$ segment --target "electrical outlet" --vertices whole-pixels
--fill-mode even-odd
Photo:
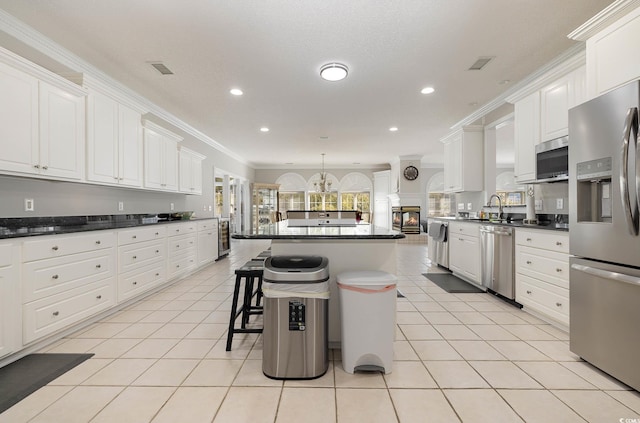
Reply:
[[[556,207],[558,210],[562,210],[563,208],[563,198],[557,198],[556,201]]]
[[[458,203],[458,210],[464,210],[464,203]]]
[[[467,203],[467,209],[468,211],[472,210],[472,203]]]
[[[207,211],[207,206],[205,205],[203,205],[203,211],[207,212],[205,211]]]
[[[535,210],[537,211],[541,211],[543,207],[543,201],[541,200],[535,200]]]
[[[25,206],[25,211],[34,211],[35,207],[34,206],[34,199],[31,199],[25,198],[24,202]]]
[[[212,205],[209,205],[208,207],[208,211],[212,211]]]
[[[118,201],[118,211],[123,211],[124,209],[124,202],[120,201],[119,203]]]
[[[173,211],[174,211],[175,205],[174,207],[174,203],[170,203],[170,210]]]

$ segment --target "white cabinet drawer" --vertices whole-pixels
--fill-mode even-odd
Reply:
[[[161,261],[166,258],[166,243],[163,239],[162,241],[148,241],[144,243],[132,244],[120,247],[118,250],[118,262],[119,272],[122,273],[127,272],[150,263]]]
[[[0,267],[10,266],[13,264],[14,252],[13,248],[15,248],[13,244],[8,243],[0,246]]]
[[[564,253],[569,253],[569,238],[568,233],[546,230],[540,230],[534,231],[518,229],[516,231],[516,244]]]
[[[23,338],[25,344],[33,341],[80,321],[85,318],[109,308],[115,304],[115,284],[110,279],[75,289],[74,290],[48,297],[23,305]]]
[[[529,307],[543,314],[568,326],[569,324],[569,290],[537,280],[521,274],[516,274],[516,301],[520,303],[527,308]]]
[[[516,256],[516,272],[551,283],[565,289],[569,289],[569,255],[550,251],[532,248],[524,246],[518,246]]]
[[[170,258],[168,264],[168,278],[171,279],[190,270],[194,268],[196,264],[196,252],[194,247],[193,249],[187,250],[184,253]]]
[[[218,227],[218,223],[217,219],[210,219],[208,220],[195,222],[197,223],[197,230],[200,231],[204,231],[211,230]]]
[[[472,237],[479,238],[479,227],[480,225],[473,223],[451,222],[449,225],[449,237],[453,236],[457,234],[472,236]]]
[[[23,264],[23,301],[27,302],[63,292],[68,290],[111,277],[115,275],[115,260],[113,250],[100,250],[86,253],[82,253],[45,260],[39,260]]]
[[[195,235],[185,235],[187,236],[174,237],[170,237],[168,241],[168,251],[169,257],[191,248],[195,249],[196,245],[196,239]]]
[[[167,230],[168,236],[176,236],[188,234],[196,232],[196,222],[184,222],[182,223],[175,223],[168,225]]]
[[[87,234],[61,235],[55,235],[45,236],[36,240],[25,241],[23,244],[23,261],[26,262],[43,259],[47,259],[72,254],[114,247],[116,242],[116,237],[115,232],[109,231],[93,231]]]
[[[153,240],[162,239],[166,237],[167,230],[167,226],[152,226],[148,227],[122,230],[118,232],[118,245],[125,245]]]
[[[154,264],[148,265],[135,272],[130,272],[129,274],[120,276],[118,282],[118,301],[121,302],[144,292],[151,288],[160,284],[166,281],[165,263],[155,263]]]

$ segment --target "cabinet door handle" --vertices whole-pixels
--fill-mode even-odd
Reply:
[[[35,167],[33,168],[39,169],[40,167],[41,166],[37,164],[32,166]]]
[[[58,274],[54,274],[52,277],[52,279],[56,279],[56,281],[59,277],[59,275]]]
[[[559,307],[563,306],[562,305],[562,303],[558,302],[556,302],[556,306]]]
[[[48,170],[48,166],[44,165],[46,166],[42,166],[43,171],[44,170]]]
[[[131,284],[136,285],[137,285],[137,281],[135,281]]]
[[[532,294],[532,291],[531,290],[527,290],[526,293],[530,295]]]
[[[155,250],[155,253],[158,254],[159,252],[159,250]]]
[[[531,265],[532,263],[532,262],[528,260],[527,262],[526,260],[526,264]]]
[[[556,246],[561,246],[562,244],[562,242],[558,241],[556,242]]]
[[[156,278],[157,277],[161,275],[158,273],[155,274]]]
[[[556,272],[562,272],[562,269],[560,268],[556,268]]]
[[[176,248],[180,248],[180,245],[178,244],[177,243]]]
[[[96,267],[96,269],[100,269],[101,268],[101,264],[97,264]]]
[[[531,242],[533,240],[530,238],[526,238],[527,243],[528,242]]]
[[[177,266],[176,264],[176,268],[179,268],[180,267],[179,263]]]
[[[113,178],[114,180],[118,180],[118,177],[114,176]]]
[[[134,255],[132,258],[134,260],[138,259],[136,258],[138,257]]]
[[[134,235],[133,234],[132,239],[137,239],[137,237],[138,236]]]
[[[99,300],[103,297],[101,295],[97,295],[96,298],[97,299]]]
[[[54,251],[56,251],[60,248],[57,246],[53,246],[52,249]]]
[[[51,314],[53,314],[53,316],[58,316],[59,315],[59,311],[55,311]]]
[[[159,232],[156,232],[155,235],[158,236],[159,234]]]

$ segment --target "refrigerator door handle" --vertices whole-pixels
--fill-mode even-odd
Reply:
[[[636,200],[632,210],[629,188],[629,170],[628,166],[629,150],[631,139],[631,134],[635,126],[637,133],[638,119],[638,112],[637,108],[629,108],[627,114],[625,121],[624,134],[622,142],[622,147],[620,167],[620,187],[622,204],[629,232],[634,236],[638,236],[638,205]],[[634,138],[633,143],[638,143]]]
[[[597,277],[604,278],[627,283],[633,285],[640,286],[640,278],[625,274],[621,273],[604,270],[574,263],[571,266],[571,268]]]

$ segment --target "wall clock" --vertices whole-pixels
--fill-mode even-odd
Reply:
[[[413,180],[417,179],[419,172],[417,168],[413,166],[408,166],[404,169],[403,174],[406,180]]]

